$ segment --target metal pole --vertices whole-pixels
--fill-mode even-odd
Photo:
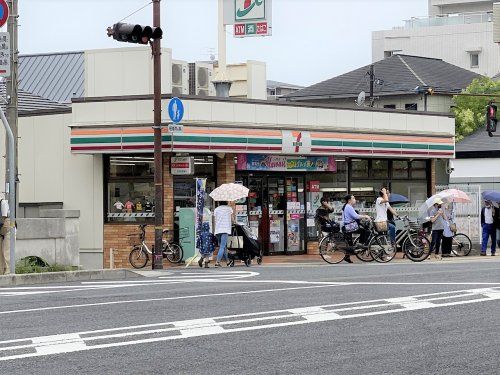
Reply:
[[[424,111],[427,112],[428,105],[427,104],[427,95],[429,94],[425,93],[424,94]]]
[[[16,182],[15,173],[15,161],[14,155],[16,150],[13,133],[3,110],[0,110],[0,116],[5,129],[9,144],[8,153],[8,174],[9,178],[8,189],[9,199],[8,197],[10,212],[9,218],[10,220],[10,273],[15,275],[15,246],[16,242],[15,235],[16,209],[16,197],[15,180]]]
[[[374,105],[374,77],[375,79],[374,70],[374,64],[370,65],[370,73],[369,71],[370,79],[370,107],[373,107]]]
[[[155,195],[155,244],[152,265],[152,269],[163,269],[162,247],[163,213],[163,170],[162,147],[161,105],[161,44],[160,39],[156,38],[152,43],[154,71],[154,162],[155,168],[154,173]],[[153,27],[160,27],[161,22],[160,17],[160,0],[153,0]]]
[[[11,68],[11,72],[10,76],[5,78],[7,99],[6,116],[14,137],[14,143],[15,147],[13,156],[14,160],[14,171],[17,182],[18,170],[18,86],[18,5],[18,0],[9,0],[8,4],[10,11],[10,15],[7,22],[7,27],[10,37],[10,44],[11,54],[10,58]],[[18,207],[17,199],[18,195],[18,187],[13,185],[16,192],[16,202],[13,204],[9,203],[11,211],[14,206],[17,213]],[[9,177],[6,172],[6,181]],[[8,142],[6,142],[6,146],[8,146]]]

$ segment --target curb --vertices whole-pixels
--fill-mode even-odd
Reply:
[[[4,275],[0,276],[0,287],[7,286],[16,286],[42,284],[57,283],[96,280],[108,280],[125,279],[142,278],[143,276],[131,270],[125,269],[114,269],[112,270],[94,270],[76,271],[54,272],[26,274],[10,275]]]

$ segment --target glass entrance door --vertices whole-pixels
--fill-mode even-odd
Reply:
[[[304,177],[286,177],[286,225],[287,240],[286,249],[287,253],[294,253],[305,252],[305,208],[304,185]]]
[[[268,206],[267,204],[269,222],[268,223],[269,232],[268,239],[268,249],[270,254],[283,254],[286,250],[286,220],[285,216],[286,208],[286,194],[285,179],[282,177],[267,177],[267,192]]]

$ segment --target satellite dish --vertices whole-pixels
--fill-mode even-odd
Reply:
[[[363,90],[358,96],[358,97],[356,101],[357,106],[363,106],[365,102],[366,98],[366,94]]]

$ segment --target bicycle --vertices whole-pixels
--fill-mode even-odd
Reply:
[[[359,237],[352,239],[352,233],[346,233],[342,231],[338,225],[325,236],[322,237],[318,245],[320,255],[324,261],[330,264],[337,264],[344,260],[349,253],[354,253],[361,261],[370,261],[374,260],[381,263],[387,262],[393,259],[395,255],[394,247],[387,234],[377,233],[370,221],[369,227],[370,233],[366,249],[358,247]]]
[[[472,243],[469,237],[463,233],[456,233],[452,238],[452,253],[456,256],[468,256],[470,253],[472,249]]]
[[[146,224],[139,225],[140,232],[138,233],[127,235],[129,242],[133,247],[129,255],[129,261],[132,266],[137,269],[144,268],[149,260],[151,254],[152,257],[154,247],[150,250],[145,241],[145,232]],[[167,259],[171,263],[175,264],[181,262],[183,257],[183,250],[181,245],[174,242],[163,239],[162,255],[163,259]],[[163,232],[164,236],[168,234],[169,230],[164,229]]]
[[[389,234],[386,232],[378,232],[372,220],[371,220],[366,224],[359,224],[370,232],[367,241],[364,243],[368,243],[366,248],[355,252],[356,257],[365,262],[373,260],[380,263],[387,263],[394,259],[396,255],[396,246],[391,240]]]
[[[399,219],[402,220],[404,224],[404,229],[397,234],[395,242],[396,248],[400,247],[407,258],[414,262],[421,262],[428,258],[430,254],[430,242],[425,233],[418,222],[419,221],[411,221],[407,215]]]

